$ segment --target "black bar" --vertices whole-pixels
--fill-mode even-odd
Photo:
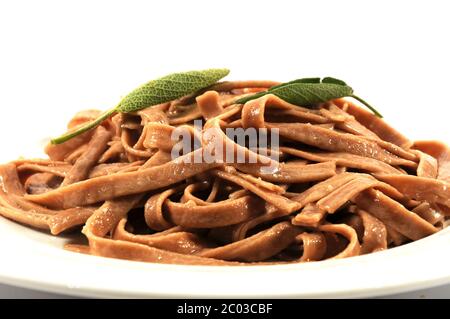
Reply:
[[[62,300],[0,300],[0,306],[4,314],[12,312],[15,316],[32,312],[40,315],[56,315],[62,319],[66,314],[72,318],[78,316],[82,318],[92,318],[98,310],[99,317],[120,316],[127,319],[154,318],[296,318],[305,318],[306,315],[313,316],[307,319],[321,318],[326,315],[332,318],[339,318],[345,315],[345,319],[353,317],[357,318],[374,317],[381,319],[385,319],[400,313],[402,318],[410,313],[416,315],[433,313],[437,309],[445,310],[450,303],[446,300],[384,300],[380,299],[364,300],[264,300],[206,300],[202,299],[194,300],[106,300],[84,299]]]

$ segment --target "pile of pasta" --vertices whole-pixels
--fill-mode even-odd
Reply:
[[[47,145],[48,159],[22,159],[0,166],[0,215],[31,227],[49,230],[53,235],[82,232],[87,244],[68,245],[67,249],[99,256],[158,263],[209,265],[238,265],[307,262],[349,257],[381,251],[429,236],[443,228],[450,213],[450,152],[445,144],[434,141],[412,142],[373,114],[345,99],[334,100],[309,108],[292,105],[271,94],[240,104],[234,103],[238,98],[266,90],[277,83],[268,81],[221,82],[197,94],[159,105],[155,105],[134,113],[116,114],[96,128],[59,145]],[[270,157],[236,142],[225,134],[227,128],[278,130],[280,147]],[[189,160],[219,146],[225,146],[246,158],[252,155],[259,159],[256,163],[240,163],[221,160],[196,162]],[[171,153],[176,143],[171,136],[174,130],[182,127],[191,134],[193,148],[175,159]],[[91,110],[78,113],[69,123],[68,130],[73,130],[99,116],[100,112]],[[214,139],[204,138],[192,123],[201,119],[202,130],[215,132]]]

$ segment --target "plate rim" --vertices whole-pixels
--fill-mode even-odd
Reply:
[[[56,245],[38,241],[27,250],[27,254],[14,259],[14,249],[7,249],[4,255],[6,261],[0,265],[0,283],[70,296],[102,298],[265,298],[355,298],[377,297],[434,287],[450,283],[450,271],[442,272],[442,269],[450,269],[450,256],[442,255],[444,259],[432,254],[447,247],[450,242],[450,227],[435,234],[421,240],[388,250],[371,254],[336,260],[330,260],[311,263],[282,265],[238,266],[234,267],[222,266],[200,266],[155,264],[84,255],[66,251]],[[381,278],[377,286],[369,287],[373,280],[363,280],[357,284],[351,282],[347,287],[339,287],[339,282],[330,282],[324,286],[322,292],[297,289],[278,290],[258,286],[258,276],[264,276],[269,286],[274,282],[274,276],[279,275],[281,281],[290,278],[290,284],[307,283],[307,287],[312,287],[308,277],[314,275],[328,277],[331,269],[339,272],[337,278],[354,273],[360,281],[365,268],[369,271],[387,269],[391,266],[394,271],[399,271],[398,266],[413,265],[416,276],[411,276],[408,271],[403,279],[391,281]],[[149,281],[143,280],[132,286],[129,282],[120,280],[108,285],[102,285],[103,273],[111,272],[119,276],[132,274],[132,279],[139,279],[138,275],[161,276],[171,276],[182,273],[188,277],[185,281],[179,276],[175,276],[180,284],[192,285],[194,278],[201,283],[188,289],[174,285],[172,289],[160,286],[165,283],[160,280],[150,287],[143,287]],[[48,274],[38,278],[35,274],[17,269],[16,260],[33,262],[33,268],[38,271],[43,270],[49,262],[59,266],[74,261],[73,265],[63,270],[57,280]],[[30,245],[36,237],[46,236],[55,238],[48,234],[31,229],[2,218],[0,222],[0,229],[20,227],[21,231],[14,230],[15,236],[23,237],[18,249],[22,251],[24,246]],[[74,283],[75,278],[69,278],[71,272],[80,267],[92,270],[88,278],[90,282]],[[227,282],[228,278],[256,285],[252,290],[245,285],[232,290]],[[438,273],[427,273],[416,270],[434,266],[436,262],[440,262]],[[201,281],[218,280],[219,287],[208,289]],[[0,241],[8,237],[8,232],[0,231]],[[373,273],[377,278],[381,273]]]

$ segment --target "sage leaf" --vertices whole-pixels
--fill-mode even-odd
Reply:
[[[320,83],[321,81],[321,79],[319,78],[303,78],[301,79],[297,79],[289,82],[283,83],[279,85],[271,87],[272,90],[278,88],[295,83]]]
[[[348,85],[343,81],[342,80],[331,77],[326,77],[322,79],[322,83],[329,83],[341,85],[346,86]]]
[[[345,97],[353,97],[365,105],[376,115],[381,118],[382,116],[379,112],[364,100],[353,94],[353,89],[342,80],[330,77],[326,77],[321,80],[318,78],[307,78],[299,79],[274,86],[263,92],[259,92],[255,94],[238,99],[235,103],[239,104],[243,104],[249,101],[263,96],[269,94],[273,94],[289,103],[305,107],[312,107],[320,103],[323,103],[335,99]]]
[[[228,69],[208,69],[200,71],[191,71],[179,73],[174,73],[149,82],[135,89],[123,98],[116,107],[103,113],[99,118],[82,126],[75,131],[67,133],[51,141],[52,144],[60,144],[65,142],[100,125],[105,120],[117,112],[126,113],[133,112],[155,105],[171,101],[182,97],[208,87],[214,84],[230,73]]]
[[[292,104],[308,107],[334,99],[351,95],[353,92],[352,88],[346,85],[334,83],[325,83],[318,78],[307,78],[303,79],[299,79],[275,86],[264,92],[260,92],[256,94],[242,98],[235,102],[241,104],[268,94],[273,94],[286,101]]]
[[[219,80],[229,74],[229,69],[208,69],[210,70],[183,72],[171,74],[149,82],[136,89],[123,98],[117,107],[117,111],[124,113],[137,111],[150,106],[174,100],[214,84]]]

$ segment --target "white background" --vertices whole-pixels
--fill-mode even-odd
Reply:
[[[122,96],[137,85],[169,72],[214,67],[229,67],[232,71],[230,79],[267,79],[286,80],[309,76],[332,76],[341,78],[354,87],[356,93],[374,105],[401,130],[406,131],[413,138],[450,138],[448,131],[450,55],[449,40],[450,22],[448,5],[442,1],[244,1],[7,1],[0,0],[0,138],[3,152],[32,138],[35,140],[62,132],[67,121],[75,111],[87,108],[109,109]],[[420,127],[427,122],[429,129],[417,133],[416,127]],[[12,158],[22,154],[13,153]]]

